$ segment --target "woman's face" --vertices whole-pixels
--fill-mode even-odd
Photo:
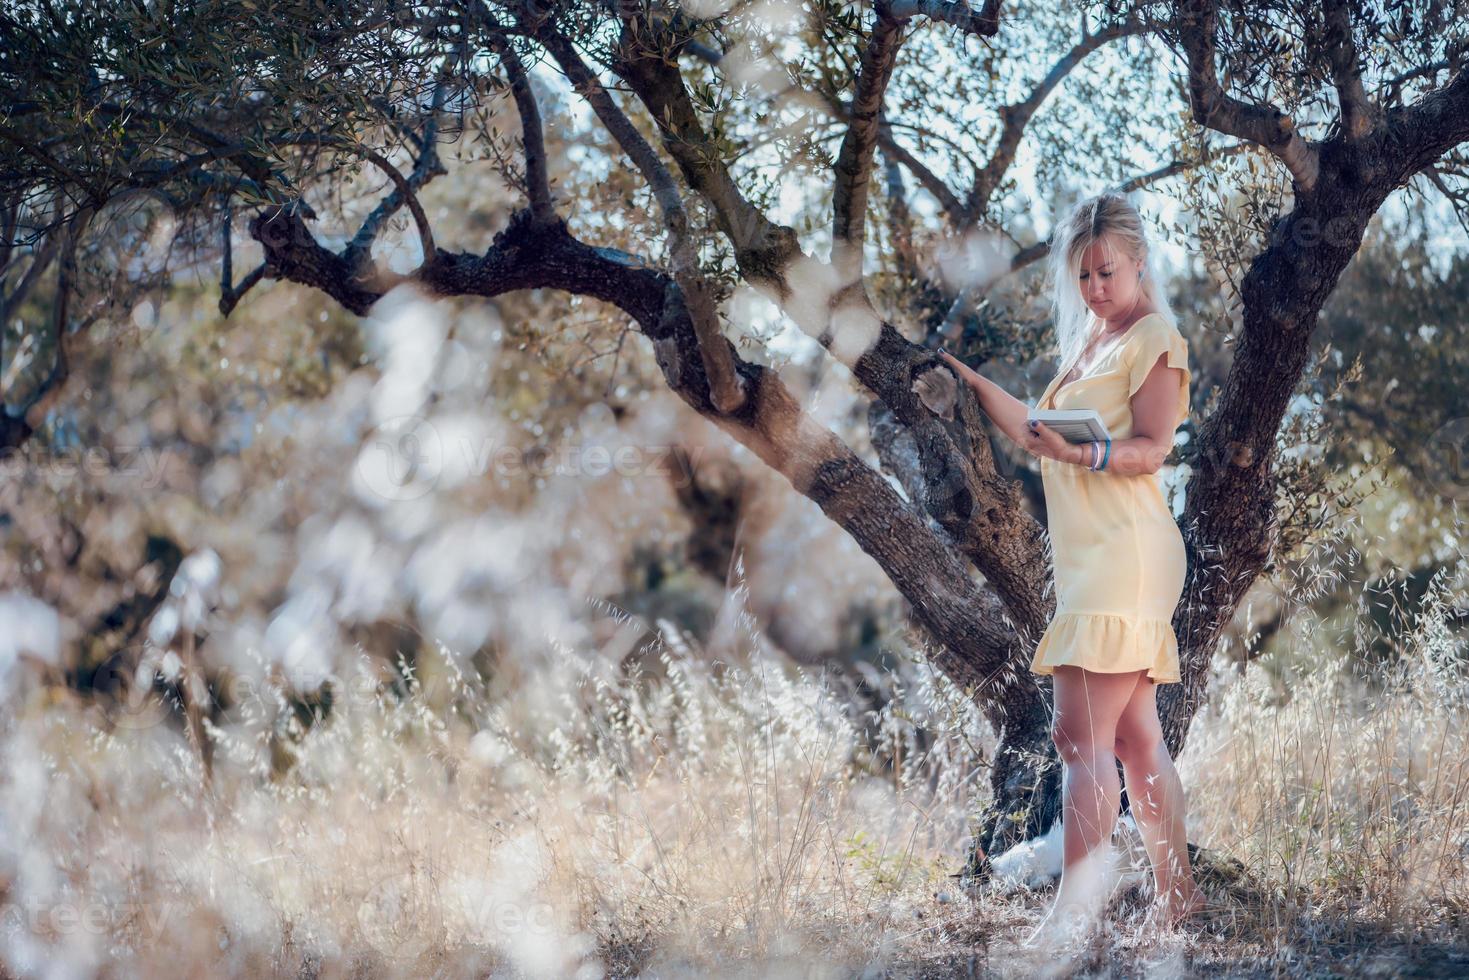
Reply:
[[[1087,246],[1081,257],[1078,286],[1084,301],[1096,316],[1103,320],[1113,319],[1131,309],[1138,299],[1141,287],[1139,272],[1143,266],[1140,261],[1131,257],[1105,236]]]

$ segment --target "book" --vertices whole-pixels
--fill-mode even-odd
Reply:
[[[1069,443],[1078,444],[1094,441],[1106,441],[1110,435],[1098,412],[1093,409],[1050,409],[1040,410],[1033,408],[1028,413],[1027,421],[1036,420],[1060,434]]]

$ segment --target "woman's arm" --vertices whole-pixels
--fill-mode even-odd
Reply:
[[[1165,353],[1160,354],[1141,385],[1130,399],[1134,437],[1112,443],[1110,458],[1104,470],[1120,476],[1127,476],[1156,473],[1160,469],[1172,449],[1174,433],[1180,421],[1177,416],[1179,386],[1185,381],[1182,369],[1168,366]]]
[[[1005,435],[1018,445],[1024,446],[1029,438],[1027,422],[1029,407],[1011,395],[998,385],[976,372],[945,351],[939,352],[964,381],[976,391],[981,407],[985,413]]]
[[[1183,370],[1166,365],[1165,355],[1161,355],[1130,400],[1133,416],[1133,437],[1112,442],[1103,472],[1119,476],[1132,476],[1157,472],[1172,449],[1172,438],[1179,422],[1177,415],[1177,393],[1183,380]],[[1029,408],[998,385],[969,368],[946,352],[940,352],[966,382],[976,390],[982,408],[1006,436],[1027,450],[1073,465],[1089,466],[1093,453],[1088,445],[1069,443],[1047,430],[1045,440],[1035,437],[1027,421]]]

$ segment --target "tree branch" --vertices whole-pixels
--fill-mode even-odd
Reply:
[[[1362,83],[1356,46],[1353,40],[1350,9],[1345,0],[1328,0],[1324,5],[1326,25],[1326,44],[1334,84],[1337,91],[1341,115],[1341,128],[1350,140],[1360,139],[1372,130],[1374,111]]]
[[[80,323],[75,333],[69,332],[70,306],[76,269],[76,253],[81,237],[96,212],[87,207],[60,233],[65,237],[60,246],[57,289],[53,312],[53,329],[55,336],[55,357],[50,371],[23,408],[22,416],[26,428],[30,431],[38,430],[44,422],[46,413],[59,397],[62,387],[69,376],[74,338],[82,335],[96,318],[90,317]]]
[[[770,291],[782,301],[791,295],[783,272],[789,264],[804,257],[794,229],[774,224],[745,198],[716,152],[710,152],[710,140],[699,119],[677,67],[643,41],[657,37],[660,29],[649,23],[624,20],[611,67],[631,87],[658,126],[666,150],[678,166],[687,184],[711,204],[719,228],[732,244],[741,274],[752,284]]]
[[[1308,192],[1314,188],[1319,175],[1320,164],[1318,151],[1297,133],[1294,120],[1277,109],[1245,102],[1228,95],[1220,84],[1215,59],[1216,52],[1215,37],[1218,25],[1217,8],[1214,0],[1178,0],[1176,7],[1179,37],[1187,56],[1190,104],[1195,120],[1207,128],[1259,144],[1278,158],[1291,174],[1299,190]]]
[[[873,153],[878,141],[885,92],[893,74],[903,37],[903,21],[889,15],[887,0],[879,0],[875,9],[876,21],[863,49],[850,109],[847,115],[848,125],[834,166],[832,262],[842,282],[859,282],[862,275],[862,257],[869,186],[873,164]]]
[[[222,292],[219,308],[222,315],[228,317],[246,293],[263,279],[267,271],[267,264],[263,262],[242,279],[238,285]]]
[[[333,139],[320,138],[320,142],[343,149],[360,156],[372,163],[385,173],[394,185],[396,198],[385,200],[363,229],[372,227],[373,218],[378,214],[390,213],[397,208],[396,201],[400,200],[407,205],[417,228],[423,254],[423,264],[431,263],[436,251],[432,230],[413,186],[403,174],[380,153],[370,148]],[[348,256],[353,258],[366,254],[364,250],[354,247],[364,235],[360,230],[348,247]],[[431,175],[431,166],[415,169],[425,174],[424,181]],[[426,150],[420,161],[429,159],[433,150]],[[372,238],[369,232],[368,241]]]
[[[1406,71],[1384,83],[1381,100],[1385,105],[1399,103],[1401,98],[1401,89],[1408,81],[1434,74],[1440,71],[1451,70],[1452,66],[1450,61],[1446,59],[1420,65]]]
[[[569,39],[551,26],[541,26],[535,36],[561,66],[577,92],[587,100],[598,117],[651,186],[670,232],[674,277],[696,333],[707,376],[711,384],[711,400],[720,413],[735,413],[744,403],[745,393],[740,377],[735,370],[730,347],[723,336],[711,285],[699,271],[696,245],[692,238],[681,193],[664,163],[610,96],[600,81],[580,57]]]
[[[476,8],[482,21],[487,25],[486,35],[501,59],[510,78],[512,92],[520,117],[525,158],[527,191],[533,215],[542,220],[548,219],[553,210],[552,196],[549,187],[543,129],[539,109],[524,66],[510,43],[507,35],[483,0],[476,0]]]
[[[57,243],[64,234],[64,229],[59,229],[47,235],[38,249],[33,249],[31,261],[16,288],[8,295],[0,296],[0,311],[5,317],[0,324],[8,322],[9,312],[18,309],[37,282],[49,267],[55,256]]]
[[[369,253],[372,245],[389,219],[406,203],[413,209],[417,204],[416,193],[434,178],[448,173],[437,155],[437,132],[439,111],[442,106],[444,87],[440,81],[436,86],[419,153],[413,169],[404,183],[394,182],[394,188],[364,221],[348,246],[346,253],[350,262],[357,266]],[[422,213],[420,209],[414,220]]]
[[[902,21],[921,14],[935,21],[949,24],[958,28],[965,34],[970,36],[993,37],[998,33],[1001,2],[997,0],[987,0],[979,12],[974,12],[964,0],[894,0],[891,4],[891,16]]]
[[[1403,162],[1400,173],[1403,180],[1433,164],[1445,153],[1462,143],[1469,142],[1469,66],[1462,66],[1444,86],[1429,91],[1408,106],[1388,111],[1385,129],[1393,134],[1395,149],[1404,151],[1393,158]]]
[[[99,207],[104,199],[100,191],[95,185],[49,154],[41,147],[31,145],[19,134],[5,126],[0,126],[0,138],[10,142],[23,152],[30,155],[57,175],[61,180],[63,186],[71,184],[87,194],[87,205],[94,208]]]
[[[16,243],[15,237],[18,230],[21,202],[18,198],[7,202],[0,212],[0,246],[0,284],[8,272]]]
[[[221,292],[219,303],[220,314],[227,318],[239,302],[241,298],[263,278],[268,264],[263,262],[244,278],[237,287],[233,282],[232,253],[232,209],[226,203],[222,228]]]
[[[1462,228],[1469,233],[1469,191],[1451,188],[1444,179],[1439,168],[1430,164],[1421,171],[1439,191],[1451,207]]]
[[[1112,40],[1149,33],[1157,27],[1141,20],[1128,19],[1111,24],[1085,36],[1055,64],[1024,101],[1001,109],[1002,129],[989,163],[976,175],[967,200],[963,201],[910,151],[897,142],[888,124],[877,127],[876,144],[896,156],[926,190],[942,204],[951,222],[958,228],[967,228],[983,216],[989,205],[990,198],[1013,164],[1018,147],[1030,120],[1053,91],[1086,56]],[[864,51],[863,71],[858,81],[858,93],[849,104],[830,93],[821,93],[824,103],[835,117],[849,122],[848,136],[842,145],[845,154],[854,129],[866,122],[854,108],[860,104],[864,76],[868,75],[867,59],[874,46],[870,44]],[[840,209],[833,239],[839,241],[841,228],[853,223],[849,214],[843,222]],[[888,78],[872,71],[872,77],[886,87]],[[837,188],[838,204],[842,204],[843,185],[839,182]],[[839,180],[844,176],[840,159],[837,169]]]
[[[1028,124],[1049,96],[1086,57],[1112,40],[1149,33],[1157,28],[1138,19],[1126,18],[1083,36],[1069,51],[1058,60],[1024,100],[1018,103],[1000,107],[1001,130],[988,164],[977,173],[965,205],[966,218],[975,221],[987,213],[993,193],[1000,185],[1012,165]]]
[[[1154,170],[1127,179],[1116,185],[1116,190],[1123,193],[1142,188],[1187,171],[1195,167],[1237,154],[1255,145],[1249,142],[1236,142],[1224,147],[1213,150],[1194,160],[1186,160],[1176,159]]]
[[[923,504],[991,582],[1018,623],[1039,624],[1047,614],[1047,600],[1035,588],[1035,568],[1045,567],[1044,536],[1038,524],[1020,507],[1016,484],[997,473],[978,400],[966,392],[953,419],[940,419],[914,394],[914,381],[929,371],[949,372],[927,351],[916,347],[878,315],[861,289],[845,288],[834,270],[802,253],[791,229],[773,226],[743,198],[697,118],[681,77],[659,49],[672,47],[660,26],[625,20],[613,67],[644,103],[662,133],[664,144],[690,185],[713,203],[722,231],[734,242],[738,264],[745,280],[765,292],[804,331],[851,369],[858,381],[890,407],[897,419],[913,433],[928,478],[929,494]],[[1003,549],[995,547],[1000,540],[1020,543]]]
[[[964,206],[956,194],[929,168],[911,151],[898,142],[892,130],[892,125],[884,118],[879,128],[879,144],[885,152],[896,158],[932,196],[938,200],[951,222],[957,222],[964,213]],[[840,120],[852,119],[849,106],[831,92],[817,92],[833,117]]]
[[[907,199],[907,190],[904,182],[902,165],[894,154],[884,150],[883,157],[883,168],[888,206],[888,227],[904,280],[913,280],[919,278],[919,264],[912,237],[913,222]],[[885,130],[886,126],[885,117],[881,122]]]
[[[650,341],[668,384],[684,401],[752,451],[816,504],[886,570],[942,648],[935,653],[937,666],[981,698],[1003,688],[1010,705],[1040,707],[1040,689],[1019,679],[1019,663],[1035,641],[1033,628],[1017,629],[997,598],[978,586],[956,553],[880,474],[855,455],[834,433],[810,417],[772,369],[740,360],[731,347],[731,358],[749,395],[737,413],[723,413],[713,404],[693,325],[684,310],[669,301],[676,290],[666,272],[622,262],[618,257],[573,239],[560,218],[548,225],[519,210],[483,256],[441,251],[417,281],[434,294],[492,297],[520,289],[553,288],[609,302],[630,315]],[[324,291],[357,313],[367,310],[378,298],[349,277],[339,258],[312,240],[298,216],[282,208],[268,220],[259,217],[251,223],[278,275]],[[1044,618],[1046,609],[1023,607],[1027,624]],[[270,230],[271,221],[297,227]],[[918,426],[919,440],[935,435]],[[1039,533],[1023,539],[1039,547]],[[972,518],[956,518],[963,529]]]

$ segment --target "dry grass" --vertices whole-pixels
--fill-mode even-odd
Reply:
[[[1247,862],[1262,888],[1196,933],[1146,943],[1136,930],[1143,893],[1124,889],[1098,942],[1075,958],[1024,953],[1015,946],[1046,903],[1044,893],[966,894],[952,887],[993,739],[972,708],[921,664],[881,678],[892,698],[879,713],[857,713],[836,686],[755,652],[739,664],[712,664],[671,630],[645,677],[617,678],[591,654],[566,648],[529,698],[488,694],[447,655],[402,698],[362,667],[326,722],[302,733],[272,697],[257,698],[218,737],[215,794],[203,794],[191,751],[173,724],[108,727],[97,711],[43,690],[5,724],[0,873],[8,883],[3,954],[19,975],[511,976],[692,975],[975,975],[1060,972],[1261,975],[1378,972],[1447,975],[1469,971],[1465,940],[1469,740],[1464,682],[1424,634],[1424,658],[1367,692],[1323,664],[1278,704],[1255,671],[1223,684],[1179,761],[1190,796],[1192,839]],[[295,754],[284,776],[272,776],[272,751]]]

